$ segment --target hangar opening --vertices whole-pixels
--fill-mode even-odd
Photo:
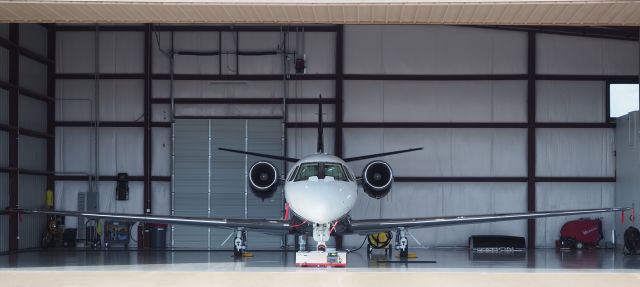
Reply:
[[[359,278],[365,269],[383,277],[385,271],[418,272],[419,280],[429,280],[434,270],[459,272],[481,281],[481,272],[516,270],[519,277],[546,280],[545,273],[608,273],[591,279],[602,282],[638,280],[627,275],[640,267],[632,241],[638,195],[638,87],[640,54],[637,6],[585,4],[570,17],[553,5],[541,4],[536,11],[520,5],[463,8],[449,2],[449,10],[409,3],[367,9],[343,5],[341,14],[327,3],[326,12],[302,5],[293,10],[257,3],[252,11],[236,5],[220,10],[194,3],[167,12],[173,5],[129,8],[129,19],[107,18],[126,6],[67,6],[82,11],[76,20],[65,19],[59,5],[37,4],[52,14],[25,14],[27,7],[6,12],[13,3],[0,6],[0,11],[14,19],[0,27],[0,273],[26,270],[120,272],[134,267],[143,272],[131,284],[154,271],[164,283],[184,277],[163,271],[211,271],[192,276],[231,282],[264,283],[257,272],[285,271],[285,278],[304,268],[332,267],[353,269],[335,278]],[[203,15],[208,10],[213,20],[195,24],[179,15]],[[21,282],[37,282],[23,272]],[[283,278],[282,285],[293,285],[296,280]],[[402,273],[397,280],[411,280]]]

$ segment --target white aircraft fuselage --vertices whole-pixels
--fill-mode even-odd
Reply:
[[[285,197],[291,211],[301,218],[309,223],[324,225],[330,224],[344,216],[354,207],[357,199],[357,192],[358,186],[351,170],[343,160],[335,156],[323,154],[315,154],[303,158],[296,162],[287,176],[284,188]],[[296,178],[294,173],[301,173],[299,168],[306,165],[321,164],[325,163],[342,166],[344,172],[350,173],[344,177],[335,178],[329,175],[319,176],[311,176],[307,178]]]

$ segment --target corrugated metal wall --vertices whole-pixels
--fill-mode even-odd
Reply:
[[[0,131],[0,166],[1,166],[5,167],[9,165],[9,133],[5,131]]]
[[[20,207],[25,209],[36,208],[43,208],[46,189],[46,176],[27,175],[21,174],[19,177],[19,195],[18,202]],[[19,245],[19,249],[34,248],[40,247],[40,241],[42,234],[46,229],[46,216],[38,215],[23,215],[21,220],[18,225]]]
[[[345,30],[345,73],[398,75],[427,74],[478,75],[527,73],[527,33],[460,27],[432,26],[346,25]],[[527,81],[363,81],[345,80],[344,85],[344,121],[352,122],[527,122]],[[385,151],[412,146],[425,146],[423,151],[386,158],[398,176],[504,176],[526,177],[527,173],[527,129],[350,129],[344,129],[344,156]],[[526,183],[398,183],[388,198],[378,201],[361,198],[351,214],[355,218],[380,218],[526,211]],[[638,73],[638,42],[553,35],[540,33],[536,35],[537,75],[634,75]],[[537,129],[536,134],[536,176],[595,177],[615,177],[612,129],[589,129]],[[605,123],[606,81],[554,81],[536,81],[536,121],[559,123]],[[612,205],[613,183],[537,183],[536,209],[543,210],[607,207]],[[470,234],[507,234],[523,236],[526,232],[526,222],[510,222],[417,230],[413,233],[427,245],[465,245]],[[552,247],[562,223],[575,217],[537,219],[537,246]],[[350,236],[345,239],[345,246],[358,246],[363,238]],[[611,216],[604,216],[605,230],[611,230]],[[366,162],[354,162],[351,167],[358,172]],[[295,138],[303,146],[313,140],[304,138]],[[610,232],[605,232],[605,240],[611,241]]]
[[[3,23],[5,24],[0,24],[0,37],[7,39],[9,38],[9,24],[7,23]]]
[[[38,138],[22,135],[21,134],[19,141],[18,159],[20,168],[30,169],[31,170],[42,171],[46,170],[47,156],[46,139]]]
[[[175,194],[173,198],[175,215],[235,218],[281,218],[282,198],[279,192],[264,202],[253,194],[247,184],[247,171],[257,158],[220,151],[219,147],[275,154],[282,154],[282,133],[280,120],[254,120],[186,119],[176,121],[176,157]],[[226,230],[181,226],[175,226],[174,235],[174,247],[181,248],[228,249],[233,244],[229,240],[225,246],[220,246],[232,231]],[[278,249],[281,245],[281,236],[259,234],[254,237],[250,232],[249,239],[251,249]],[[278,167],[282,172],[282,162],[274,162]]]
[[[18,162],[15,168],[44,173],[47,169],[47,139],[42,137],[27,136],[18,132]],[[21,90],[27,90],[29,95],[48,96],[47,85],[47,65],[20,54],[18,58],[18,84]],[[34,132],[47,133],[47,103],[30,96],[18,95],[18,122],[12,124],[21,129],[29,130]],[[47,176],[19,173],[18,178],[18,207],[23,208],[43,208],[47,186]],[[46,227],[46,217],[34,215],[23,215],[18,224],[18,248],[22,249],[39,247],[42,233]],[[47,29],[41,25],[33,24],[19,24],[19,42],[20,46],[43,57],[47,57]],[[9,134],[3,131],[0,135],[0,167],[9,167],[8,154]],[[9,174],[3,172],[0,176],[0,206],[3,208],[9,205],[9,193],[8,178]],[[7,91],[0,91],[0,122],[9,124],[8,95]],[[0,251],[5,251],[8,231],[8,218],[1,218],[0,223]],[[4,55],[7,51],[3,49],[0,53],[3,65],[0,69],[0,78],[8,81],[8,62]]]
[[[26,57],[20,55],[19,60],[19,85],[24,88],[37,93],[41,95],[47,95],[47,67],[41,63]]]
[[[41,55],[47,55],[47,28],[46,28],[39,24],[19,24],[19,33],[20,45],[28,49]]]
[[[205,217],[209,216],[210,193],[208,172],[209,166],[209,120],[178,120],[175,125],[175,194],[173,198],[173,215],[182,216],[196,216]],[[190,226],[173,225],[173,247],[184,248],[209,248],[208,228],[201,228]]]
[[[45,102],[21,95],[19,97],[19,101],[18,105],[19,109],[18,113],[19,115],[19,123],[18,121],[20,127],[36,131],[45,132],[47,131],[47,104]]]
[[[4,89],[0,89],[0,123],[7,124],[9,120],[9,91],[8,91]],[[2,58],[2,55],[0,55],[0,58]]]
[[[7,82],[9,81],[9,50],[3,47],[0,47],[0,80]]]

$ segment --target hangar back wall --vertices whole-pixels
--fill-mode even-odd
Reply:
[[[75,173],[56,176],[56,207],[74,210],[77,192],[89,190],[86,173],[93,174],[98,161],[101,211],[169,214],[171,145],[170,61],[161,51],[175,50],[195,53],[175,55],[173,83],[176,117],[283,117],[282,97],[286,95],[286,155],[299,157],[314,151],[317,95],[322,93],[328,127],[325,133],[328,151],[347,156],[418,146],[426,147],[420,152],[386,158],[398,178],[391,195],[377,202],[363,195],[352,214],[354,218],[423,216],[602,207],[613,205],[614,160],[613,125],[607,122],[607,83],[611,81],[638,81],[638,41],[633,41],[469,27],[435,26],[386,26],[354,25],[319,27],[294,27],[138,26],[100,26],[97,35],[94,26],[60,26],[55,27],[56,171]],[[537,246],[552,246],[565,217],[525,222],[508,222],[412,231],[425,245],[465,245],[468,235],[495,233],[527,236]],[[282,55],[252,53],[277,50],[286,38],[287,51],[306,54],[307,74],[295,74],[292,62],[285,66]],[[133,178],[130,201],[114,203],[115,173],[128,172]],[[98,159],[93,156],[95,150],[92,111],[98,99],[99,105]],[[347,236],[345,246],[359,245],[362,239]],[[220,55],[193,56],[213,51],[228,51]],[[612,218],[605,217],[605,228],[610,228]],[[351,166],[358,172],[366,162]]]

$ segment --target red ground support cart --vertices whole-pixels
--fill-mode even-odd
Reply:
[[[560,234],[559,249],[580,249],[586,247],[596,247],[601,239],[603,239],[602,227],[602,223],[601,219],[592,219],[585,218],[571,221],[564,224],[561,229]]]

